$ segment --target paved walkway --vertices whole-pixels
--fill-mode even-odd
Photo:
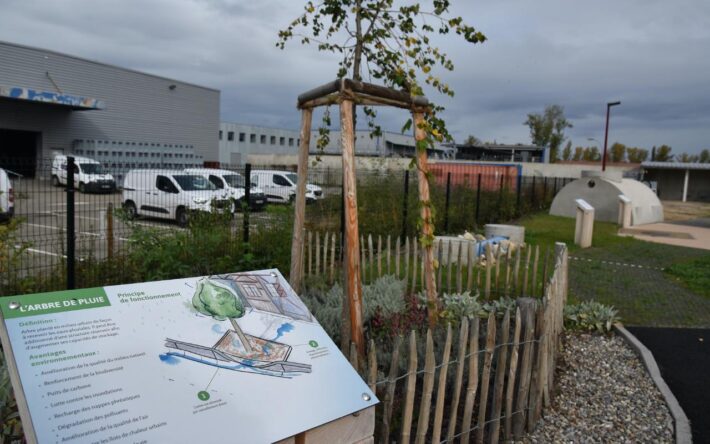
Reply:
[[[646,241],[672,245],[710,250],[710,229],[706,218],[670,223],[659,223],[636,226],[620,230],[620,235],[630,235],[638,239]]]
[[[680,329],[658,328],[628,327],[626,328],[651,350],[665,380],[691,422],[693,441],[697,443],[710,443],[710,422],[707,415],[710,404],[710,384],[706,383],[710,366],[710,329]]]

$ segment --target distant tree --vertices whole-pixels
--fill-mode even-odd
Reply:
[[[465,145],[470,146],[479,145],[483,142],[480,139],[473,135],[469,135],[466,139],[464,143]]]
[[[562,153],[562,160],[567,161],[571,160],[572,154],[572,142],[568,141]]]
[[[686,153],[682,153],[676,157],[676,161],[678,162],[685,163],[696,163],[700,161],[700,156],[698,155],[693,155]]]
[[[668,162],[672,161],[674,156],[675,155],[671,154],[672,148],[669,146],[664,144],[657,148],[654,147],[655,151],[654,161]]]
[[[628,162],[633,163],[640,163],[646,160],[648,157],[649,152],[646,149],[634,147],[627,147],[627,154]]]
[[[702,163],[710,163],[710,150],[706,149],[703,149],[700,154],[699,158],[699,162]]]
[[[601,156],[598,147],[594,146],[590,147],[588,147],[584,148],[583,155],[583,160],[588,161],[597,161],[601,160]]]
[[[559,158],[559,149],[565,138],[564,131],[568,128],[573,128],[572,124],[568,122],[564,115],[564,110],[562,106],[558,105],[549,105],[545,107],[543,114],[531,113],[527,115],[527,120],[523,123],[530,127],[531,140],[534,145],[548,147],[550,150],[550,161],[553,162]]]
[[[624,162],[627,148],[624,144],[617,142],[611,146],[609,160],[612,162]]]
[[[572,160],[576,161],[580,161],[583,160],[584,156],[584,148],[580,146],[576,147],[575,146],[574,154],[572,158]]]

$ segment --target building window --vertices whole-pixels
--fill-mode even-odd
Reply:
[[[219,140],[222,140],[223,138],[223,132],[221,129],[219,132]]]
[[[279,142],[280,145],[283,146],[285,145],[285,137],[280,137]]]
[[[245,133],[241,132],[239,134],[239,142],[244,142],[245,140]]]
[[[299,147],[300,145],[300,139],[297,139],[296,143]]]
[[[234,133],[233,131],[229,131],[227,137],[228,137],[228,141],[234,141]]]
[[[255,143],[256,141],[256,135],[254,134],[250,134],[250,141],[251,143]]]
[[[261,135],[260,138],[260,143],[262,144],[266,144],[266,135]]]
[[[275,145],[276,143],[276,136],[271,136],[270,139],[270,143],[271,145]]]
[[[293,138],[289,138],[288,143],[289,146],[293,146],[294,144],[294,140]]]

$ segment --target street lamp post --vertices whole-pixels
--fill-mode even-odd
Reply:
[[[605,171],[606,165],[607,150],[608,136],[610,109],[613,106],[619,105],[621,104],[620,100],[615,102],[611,102],[607,103],[606,124],[605,131],[605,135],[604,148],[602,158],[602,171]]]

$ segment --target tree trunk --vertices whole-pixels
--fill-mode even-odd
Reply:
[[[245,335],[239,326],[235,318],[229,318],[230,321],[235,332],[238,336],[246,351],[246,353],[251,354],[253,350]]]

